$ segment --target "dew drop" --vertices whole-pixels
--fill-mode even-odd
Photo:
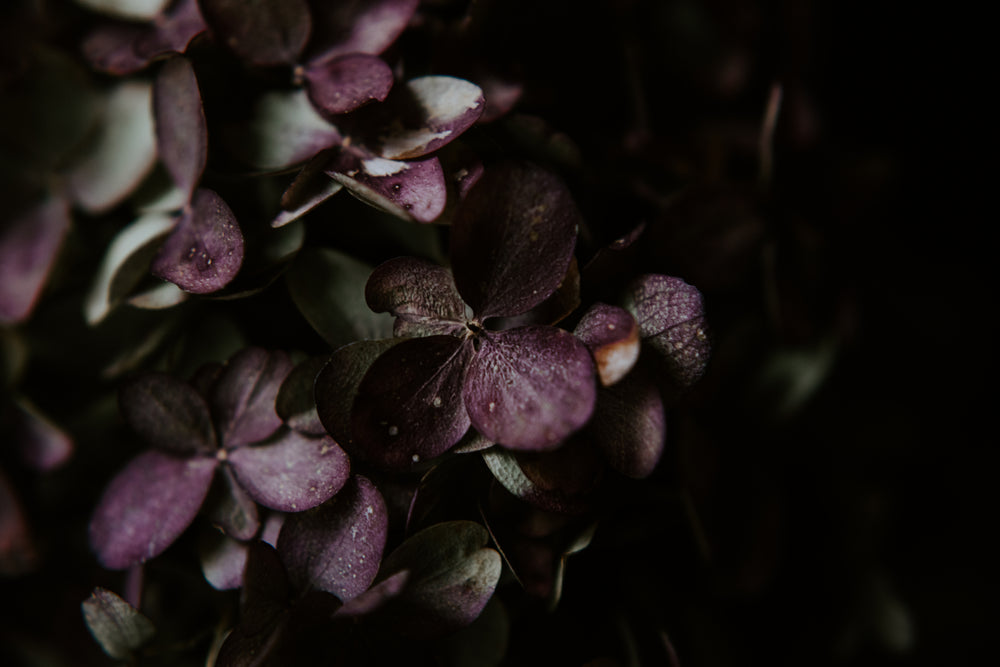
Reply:
[[[188,259],[193,259],[193,258],[197,252],[197,248],[193,246],[189,250],[188,255]]]
[[[415,463],[419,462],[420,458],[419,454],[413,454],[411,457],[412,462]]]
[[[388,433],[390,436],[394,436],[398,435],[399,431],[398,427],[394,425],[388,427]]]
[[[396,183],[392,186],[392,190],[395,192],[399,192],[401,189],[401,185],[400,183]]]
[[[432,401],[432,405],[436,408],[440,408],[442,406],[443,402],[440,396],[435,396]]]
[[[616,327],[615,324],[611,323],[610,322],[607,326],[608,330],[615,330]]]
[[[207,267],[208,266],[211,266],[213,262],[212,258],[208,258],[206,262]]]
[[[492,413],[494,412],[496,406],[495,402],[490,402],[488,406],[489,412]]]

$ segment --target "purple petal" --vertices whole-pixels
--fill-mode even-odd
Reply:
[[[8,479],[0,468],[0,575],[14,576],[28,572],[35,567],[38,556],[23,509]]]
[[[213,457],[180,458],[152,449],[136,457],[114,478],[105,490],[90,522],[89,533],[90,543],[102,565],[109,569],[123,569],[157,556],[173,543],[193,521],[208,492],[217,462]]]
[[[437,158],[412,161],[398,161],[375,157],[363,158],[352,152],[340,151],[327,167],[326,173],[349,190],[355,197],[378,209],[400,218],[420,222],[432,222],[443,212],[447,199],[447,188],[442,168]]]
[[[224,371],[212,389],[210,402],[220,444],[228,449],[263,440],[280,427],[282,422],[275,409],[276,397],[282,383],[292,368],[292,363],[287,353],[280,351],[269,351],[259,348],[245,348],[230,359]]]
[[[464,381],[463,394],[472,423],[486,438],[512,449],[531,450],[546,450],[555,448],[569,435],[584,425],[591,416],[596,396],[593,361],[585,345],[570,333],[553,327],[524,327],[502,332],[494,332],[483,338],[480,349],[470,364]]]
[[[426,155],[456,139],[479,119],[485,107],[482,89],[466,80],[448,76],[425,76],[408,81],[395,89],[386,102],[386,112],[392,120],[382,128],[374,144],[379,155],[384,158],[401,160],[417,158]]]
[[[365,459],[384,467],[402,469],[442,454],[459,441],[469,427],[469,418],[462,400],[462,382],[467,362],[473,353],[472,344],[451,336],[433,336],[407,340],[387,351],[374,363],[362,381],[354,402],[351,425],[353,436]]]
[[[70,189],[76,202],[86,211],[95,214],[105,212],[119,203],[132,192],[152,169],[156,161],[156,141],[152,110],[152,85],[141,81],[126,81],[115,87],[107,97],[99,130],[88,145],[82,159],[72,166],[68,175]]]
[[[386,261],[372,272],[365,288],[365,297],[368,305],[374,312],[387,312],[396,318],[394,333],[398,336],[423,336],[456,334],[465,328],[465,305],[457,291],[450,270],[434,263],[411,257],[401,257]]]
[[[234,153],[256,168],[267,171],[279,171],[311,159],[323,150],[340,143],[341,136],[337,129],[318,113],[304,90],[299,89],[292,91],[271,91],[263,95],[256,101],[249,122],[227,136],[229,146]]]
[[[119,392],[119,407],[126,422],[150,445],[162,450],[179,454],[205,453],[214,455],[216,440],[208,407],[203,398],[187,383],[164,373],[149,373],[140,376],[122,386]]]
[[[272,228],[279,228],[301,217],[328,199],[341,190],[343,186],[331,179],[323,172],[329,157],[327,151],[320,151],[298,174],[282,195],[280,202],[281,210],[271,222]]]
[[[574,256],[570,263],[570,267],[565,277],[554,292],[545,300],[524,313],[510,317],[496,318],[492,319],[489,324],[491,329],[502,330],[531,325],[553,325],[559,322],[578,308],[581,302],[580,295],[580,277],[577,260]]]
[[[189,61],[178,55],[163,65],[154,83],[153,99],[159,155],[176,185],[190,196],[202,174],[207,160],[207,127],[202,105],[202,100],[194,70]]]
[[[404,29],[417,8],[420,0],[345,0],[338,2],[321,2],[314,5],[314,24],[316,32],[316,42],[324,49],[319,57],[324,59],[353,53],[378,55],[391,45]]]
[[[512,110],[523,94],[524,87],[522,83],[511,81],[492,75],[485,75],[480,77],[474,77],[483,89],[486,102],[485,109],[479,121],[482,124],[492,122],[502,117]]]
[[[591,350],[595,359],[599,378],[602,385],[607,387],[619,381],[631,370],[638,358],[640,349],[639,329],[635,319],[624,309],[598,302],[584,314],[573,333]]]
[[[114,75],[131,74],[142,69],[155,59],[170,54],[184,52],[193,38],[205,30],[205,25],[195,0],[179,0],[170,11],[157,17],[155,21],[145,25],[130,23],[107,23],[99,26],[86,36],[81,46],[84,57],[95,69]]]
[[[245,0],[200,0],[200,7],[206,22],[219,42],[233,50],[241,58],[252,65],[269,65],[292,64],[297,60],[309,37],[311,26],[311,14],[306,0],[255,0],[252,6],[248,6]]]
[[[10,324],[22,321],[29,316],[40,295],[71,222],[68,203],[62,198],[53,197],[0,224],[0,324]]]
[[[21,452],[21,457],[25,464],[39,471],[48,471],[63,465],[73,453],[73,442],[69,435],[57,426],[25,398],[15,397],[12,402],[16,414],[17,426],[14,431],[14,438]]]
[[[453,222],[451,255],[456,284],[464,300],[480,319],[497,316],[512,316],[525,312],[549,297],[563,281],[570,266],[580,217],[565,185],[553,174],[531,165],[505,165],[487,171],[461,204]]]
[[[361,381],[373,363],[386,351],[403,339],[385,339],[383,340],[361,341],[338,348],[316,378],[315,391],[318,415],[328,433],[353,456],[359,453],[351,432],[351,410]]]
[[[143,215],[117,233],[108,247],[84,305],[84,312],[88,324],[94,325],[103,320],[149,272],[153,257],[174,227],[177,219],[172,215],[160,212],[151,212]]]
[[[648,274],[637,279],[629,286],[623,298],[623,305],[635,318],[638,324],[641,338],[651,346],[665,363],[671,380],[681,388],[688,388],[701,377],[709,361],[710,347],[702,295],[698,290],[681,279],[659,274]]]
[[[502,560],[496,551],[486,547],[490,540],[489,533],[481,525],[468,521],[451,521],[430,526],[409,538],[388,556],[383,564],[383,573],[409,572],[409,578],[401,594],[392,601],[393,627],[410,636],[421,638],[437,637],[465,626],[477,618],[493,594],[502,569]]]
[[[594,441],[603,452],[609,465],[622,474],[634,478],[644,478],[652,473],[660,459],[664,450],[666,433],[666,421],[664,407],[659,391],[649,372],[641,364],[615,386],[605,389],[600,393],[592,420],[588,428]]]
[[[94,638],[101,646],[107,655],[118,660],[124,660],[130,657],[135,650],[151,639],[155,632],[152,622],[131,605],[113,592],[99,587],[81,605],[86,625]]]
[[[317,413],[315,395],[315,384],[317,376],[329,360],[328,355],[311,357],[296,365],[283,382],[276,397],[276,412],[286,425],[301,433],[309,435],[323,435],[327,434]]]
[[[238,224],[231,210],[218,194],[213,191],[201,188],[195,191],[190,209],[183,214],[153,262],[151,270],[154,275],[174,283],[186,291],[197,294],[210,293],[221,289],[234,279],[242,264],[244,253],[244,239]]]
[[[239,484],[228,465],[220,468],[222,474],[217,477],[217,483],[210,492],[209,497],[205,504],[206,508],[203,512],[220,533],[237,540],[249,540],[255,536],[260,526],[258,509],[256,503]]]
[[[333,116],[350,112],[370,102],[385,100],[394,82],[392,70],[384,61],[375,56],[360,54],[351,54],[319,62],[312,62],[305,68],[304,73],[307,91],[312,102],[320,111]]]
[[[143,21],[150,21],[157,17],[166,7],[171,0],[78,0],[79,4],[107,15],[124,19]]]
[[[386,506],[376,487],[364,477],[354,476],[332,500],[312,510],[288,516],[279,536],[277,549],[296,589],[301,592],[313,588],[335,594],[343,603],[353,599],[366,590],[375,578],[386,541],[388,525]]]
[[[371,266],[344,253],[328,248],[305,248],[295,259],[286,276],[289,292],[296,306],[309,323],[329,345],[335,348],[356,340],[385,338],[391,336],[391,317],[372,312],[365,302],[365,285],[372,270]]]
[[[602,462],[590,446],[584,443],[571,442],[553,451],[540,453],[512,453],[498,446],[482,453],[483,459],[497,480],[511,494],[546,511],[568,514],[576,514],[585,511],[590,505],[587,496],[594,490],[601,475]]]
[[[350,467],[347,455],[329,436],[311,438],[289,429],[272,442],[262,445],[242,447],[230,452],[229,460],[239,482],[256,501],[269,508],[286,512],[297,512],[312,508],[328,500],[342,488],[349,475]]]

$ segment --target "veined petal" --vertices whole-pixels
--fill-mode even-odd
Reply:
[[[535,326],[490,333],[483,341],[473,360],[469,363],[463,386],[464,401],[474,427],[489,439],[511,449],[530,450],[553,450],[568,436],[583,426],[591,416],[596,396],[593,361],[587,347],[569,332],[552,327]]]
[[[465,305],[457,291],[451,273],[447,268],[421,259],[410,257],[400,257],[386,261],[372,272],[365,288],[365,297],[369,307],[376,312],[387,312],[397,318],[393,332],[398,336],[426,336],[440,334],[452,334],[464,327]]]
[[[304,74],[308,93],[311,100],[318,109],[326,114],[335,116],[353,111],[370,102],[385,100],[394,82],[392,70],[383,60],[375,56],[360,54],[349,54],[321,62],[310,63],[305,69]]]

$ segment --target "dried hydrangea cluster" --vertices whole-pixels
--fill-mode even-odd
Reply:
[[[17,91],[29,109],[48,105],[59,129],[21,141],[27,167],[18,174],[17,212],[0,232],[0,316],[5,360],[22,354],[17,331],[34,323],[45,291],[61,290],[73,322],[95,354],[77,365],[103,399],[118,397],[101,432],[108,440],[86,469],[104,469],[88,510],[87,544],[110,588],[98,587],[83,604],[86,625],[108,655],[119,660],[198,660],[216,665],[393,664],[412,654],[450,664],[498,664],[504,654],[509,616],[526,603],[559,604],[567,556],[583,551],[614,515],[616,495],[664,469],[668,419],[708,367],[710,338],[702,294],[643,245],[659,241],[638,215],[610,222],[592,205],[571,143],[539,118],[513,116],[522,86],[483,50],[469,46],[484,19],[460,2],[275,0],[69,0],[78,57],[28,34],[21,68],[46,85]],[[24,364],[4,365],[5,404],[28,463],[45,471],[73,456],[71,439],[19,393]],[[3,571],[29,570],[33,552],[27,518],[10,483],[0,474]],[[163,587],[181,570],[218,613],[195,633],[168,620]],[[470,54],[452,68],[429,62],[435,50]],[[75,253],[78,272],[68,287],[57,264]]]

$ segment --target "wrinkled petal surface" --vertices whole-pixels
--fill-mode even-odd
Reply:
[[[591,416],[596,396],[593,361],[587,347],[569,332],[551,327],[524,327],[501,332],[494,332],[484,339],[478,352],[469,364],[463,387],[464,401],[473,425],[487,438],[511,449],[542,450],[555,448],[569,435],[584,425]]]
[[[97,506],[89,526],[90,543],[102,565],[109,569],[123,569],[157,556],[173,543],[193,521],[208,492],[217,462],[214,458],[205,457],[183,458],[152,450],[137,456],[110,482]]]
[[[125,660],[156,633],[152,622],[131,605],[116,594],[106,589],[98,587],[81,605],[85,622],[91,634],[109,656],[118,660]]]
[[[312,438],[289,429],[272,442],[262,445],[240,448],[230,453],[229,460],[239,482],[256,501],[269,508],[286,512],[296,512],[313,508],[329,499],[343,487],[349,475],[350,467],[347,455],[328,435]]]
[[[387,536],[388,521],[385,503],[376,487],[366,478],[355,475],[333,500],[312,510],[287,516],[279,536],[277,549],[294,587],[301,592],[314,588],[331,593],[345,603],[358,596],[370,586],[378,571]]]
[[[220,290],[232,281],[242,265],[244,254],[244,239],[234,214],[222,198],[212,190],[198,189],[194,194],[190,209],[181,216],[174,230],[163,245],[153,262],[151,270],[154,275],[174,283],[186,291],[197,294],[205,294]]]
[[[365,298],[370,309],[377,312],[386,312],[397,318],[393,332],[398,336],[424,336],[454,334],[464,328],[465,314],[465,305],[458,293],[450,271],[446,268],[419,258],[401,257],[386,261],[372,272],[365,288]]]
[[[635,318],[638,324],[641,338],[649,344],[666,364],[672,381],[683,388],[689,387],[702,376],[709,360],[710,348],[703,299],[698,289],[679,278],[658,274],[649,274],[636,279],[628,288],[623,298],[623,305]]]
[[[567,188],[557,176],[534,166],[506,164],[487,170],[460,205],[452,226],[451,255],[454,275],[459,292],[478,317],[511,316],[525,312],[545,300],[556,290],[567,274],[573,253],[580,216]]]
[[[363,449],[365,459],[386,468],[401,469],[442,454],[459,441],[469,427],[469,418],[462,400],[462,381],[467,363],[473,352],[471,344],[451,336],[433,336],[407,340],[393,347],[378,358],[361,382],[352,412],[352,432],[357,446]]]
[[[584,314],[574,331],[575,335],[586,344],[594,356],[600,381],[603,386],[609,386],[619,381],[630,371],[637,361],[640,350],[639,328],[635,320],[629,312],[621,308],[597,302]]]

